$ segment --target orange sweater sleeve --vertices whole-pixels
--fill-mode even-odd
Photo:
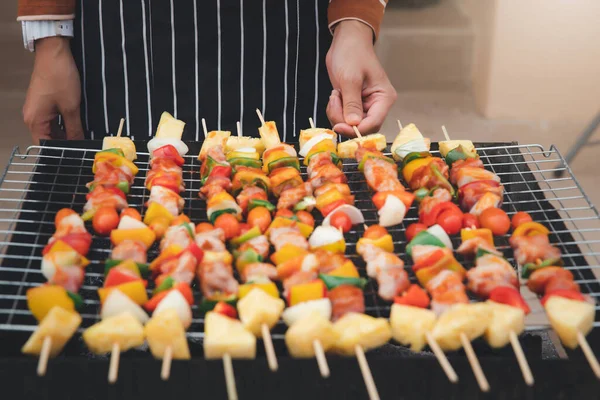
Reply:
[[[376,39],[378,35],[381,23],[388,0],[331,0],[329,5],[328,12],[329,29],[332,33],[336,24],[344,20],[358,20],[370,26],[373,30]]]
[[[75,15],[75,0],[18,0],[18,16],[17,20],[23,21],[30,20],[60,20],[73,19]]]

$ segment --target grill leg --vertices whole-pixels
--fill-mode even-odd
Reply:
[[[600,111],[579,137],[573,147],[570,149],[565,158],[565,162],[569,165],[581,149],[587,143],[589,139],[600,124]],[[565,170],[554,171],[554,176],[558,177],[562,176]],[[560,164],[559,168],[564,167],[564,164]]]

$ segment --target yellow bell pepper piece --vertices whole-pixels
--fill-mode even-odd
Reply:
[[[182,247],[178,245],[171,245],[162,251],[159,256],[152,261],[149,266],[149,270],[153,271],[157,268],[159,264],[163,262],[164,260],[177,255],[183,251]]]
[[[293,306],[302,302],[324,298],[326,294],[326,288],[322,280],[317,280],[312,282],[301,284],[295,285],[291,287],[288,299],[289,307]]]
[[[298,227],[302,235],[306,238],[310,236],[314,229],[312,226],[286,218],[282,217],[276,217],[272,222],[266,232],[267,237],[268,237],[272,228],[289,227],[294,226]]]
[[[402,169],[402,173],[405,181],[409,183],[414,173],[420,168],[428,165],[433,161],[434,157],[427,157],[425,158],[421,158],[414,160],[410,162]]]
[[[304,165],[308,167],[308,161],[312,155],[321,152],[328,152],[332,153],[337,154],[336,146],[331,139],[323,139],[311,148],[311,149],[304,159]]]
[[[461,229],[461,238],[462,242],[464,242],[475,237],[479,237],[487,241],[490,245],[494,246],[493,234],[491,230],[486,228],[475,229],[471,229],[467,228],[468,229]]]
[[[203,258],[202,263],[206,263],[220,261],[228,265],[232,265],[233,259],[232,254],[227,251],[205,251]]]
[[[308,253],[308,251],[300,247],[296,246],[292,244],[285,244],[280,250],[272,254],[270,258],[274,265],[278,265],[283,263],[291,259],[299,256]]]
[[[175,217],[163,206],[158,203],[155,202],[151,203],[146,212],[143,220],[144,224],[149,225],[158,218],[164,218],[168,221],[168,225],[170,225],[172,221]]]
[[[92,172],[95,173],[96,171],[96,163],[102,161],[107,161],[116,167],[120,167],[124,165],[128,167],[132,172],[133,175],[137,175],[139,171],[138,167],[134,163],[119,155],[113,153],[107,152],[105,153],[97,153],[94,159],[94,163],[92,168]]]
[[[66,291],[63,287],[56,285],[49,285],[47,284],[33,288],[27,290],[26,295],[28,306],[34,317],[39,321],[43,320],[44,318],[53,307],[57,307],[62,308],[68,311],[75,311],[74,303],[68,295]]]
[[[228,161],[235,158],[247,158],[257,160],[261,159],[260,158],[260,156],[256,150],[253,152],[249,152],[237,151],[236,150],[229,152],[226,156],[226,160]]]
[[[73,257],[81,259],[79,263],[82,268],[87,266],[91,262],[87,258],[81,255],[74,249],[68,244],[61,240],[57,240],[53,245],[50,250],[47,254],[50,254],[56,252],[67,252],[72,253]]]
[[[235,203],[235,199],[228,193],[224,191],[215,195],[207,201],[207,209],[211,208],[225,201],[230,201]]]
[[[341,266],[333,270],[326,275],[329,275],[343,277],[350,277],[359,278],[359,274],[357,269],[355,265],[354,265],[352,261],[348,260]]]
[[[267,158],[263,160],[263,171],[267,173],[269,172],[268,165],[270,163],[273,161],[281,159],[291,157],[288,153],[283,150],[276,150],[269,152],[269,153]]]
[[[274,282],[268,282],[266,283],[250,283],[244,284],[239,286],[238,291],[238,299],[241,299],[247,295],[252,290],[255,288],[261,289],[269,295],[275,298],[279,298],[279,292],[277,287]]]
[[[320,210],[332,203],[339,200],[345,200],[344,196],[338,189],[332,188],[316,197],[316,209]]]
[[[549,235],[550,231],[543,225],[539,223],[535,222],[527,222],[518,226],[513,232],[512,237],[526,236],[545,235]]]
[[[147,293],[142,280],[138,280],[106,288],[98,288],[98,296],[99,294],[101,304],[103,304],[106,299],[111,292],[113,290],[117,289],[130,298],[132,301],[141,306],[147,302],[148,298]]]
[[[141,274],[137,265],[133,260],[126,260],[113,267],[127,270],[133,272],[136,276],[141,277]]]
[[[334,242],[321,246],[316,247],[310,249],[314,251],[318,249],[322,250],[326,250],[335,253],[339,253],[343,254],[345,252],[346,248],[346,244],[344,240],[339,240],[335,242]]]
[[[146,247],[147,248],[151,247],[154,242],[156,238],[156,235],[150,228],[146,227],[145,228],[129,229],[117,229],[112,231],[110,235],[111,241],[115,246],[126,240],[137,240],[143,242]]]
[[[377,239],[363,238],[359,239],[356,246],[357,250],[363,245],[370,244],[380,248],[384,251],[394,253],[394,246],[392,236],[389,234],[387,234]]]

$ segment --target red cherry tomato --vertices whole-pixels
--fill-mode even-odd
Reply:
[[[92,224],[95,232],[100,235],[109,235],[112,230],[117,228],[119,221],[119,216],[115,208],[111,207],[102,207],[96,211],[93,217]]]
[[[59,210],[55,217],[55,226],[57,227],[64,218],[77,213],[73,210],[68,208],[64,208],[60,210]]]
[[[491,230],[494,235],[499,236],[505,235],[509,231],[511,224],[510,220],[507,214],[502,209],[496,208],[488,208],[482,212],[479,216],[479,220],[482,228],[486,228]]]
[[[301,222],[310,226],[314,227],[315,222],[313,217],[312,214],[306,211],[299,211],[295,214],[298,219],[300,223]]]
[[[363,235],[364,238],[376,240],[388,234],[388,231],[383,227],[379,225],[370,225],[365,231]]]
[[[419,223],[414,223],[410,225],[409,225],[406,230],[406,238],[409,243],[418,233],[422,231],[427,230],[427,226],[425,224]]]
[[[585,297],[581,293],[576,290],[562,289],[547,291],[541,301],[541,305],[545,306],[546,302],[553,296],[557,296],[573,300],[581,301],[585,301]]]
[[[513,215],[511,223],[512,224],[512,228],[515,229],[522,224],[528,222],[532,222],[532,217],[526,212],[520,211]]]
[[[237,312],[235,308],[231,305],[227,303],[220,301],[215,306],[213,310],[213,312],[219,313],[230,318],[235,319],[237,318]]]
[[[477,229],[480,228],[480,224],[478,218],[474,215],[469,213],[465,213],[463,216],[463,220],[462,224],[463,228],[473,228]]]
[[[240,232],[240,225],[238,220],[231,214],[227,213],[219,216],[216,218],[214,226],[217,228],[221,228],[225,235],[226,241],[233,238],[239,236]]]
[[[275,215],[277,217],[291,218],[294,217],[294,213],[291,210],[287,209],[278,209]]]
[[[331,216],[330,221],[331,226],[340,229],[345,233],[349,231],[352,226],[352,222],[350,218],[345,212],[337,211]]]
[[[211,224],[207,222],[203,222],[196,225],[195,230],[196,234],[198,234],[204,232],[210,231],[214,229],[214,226]]]
[[[247,218],[247,222],[251,227],[258,226],[261,232],[264,233],[268,228],[272,221],[271,215],[267,208],[263,207],[254,207],[248,214]]]
[[[121,219],[123,216],[128,216],[136,220],[141,221],[142,221],[141,215],[140,214],[136,209],[132,208],[126,208],[121,211],[120,215]]]
[[[451,235],[459,233],[462,227],[463,221],[463,217],[462,213],[451,210],[446,210],[439,215],[436,222],[442,227],[447,234]]]

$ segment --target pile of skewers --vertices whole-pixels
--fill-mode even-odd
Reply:
[[[440,158],[429,152],[430,141],[412,124],[402,128],[391,148],[393,159],[381,153],[386,146],[384,135],[365,135],[337,144],[337,135],[331,130],[314,127],[301,131],[299,151],[280,141],[275,122],[261,119],[260,138],[243,137],[238,124],[238,136],[222,131],[207,132],[204,120],[205,140],[199,154],[201,188],[198,196],[206,201],[207,221],[195,225],[183,213],[183,167],[188,148],[181,140],[184,124],[164,112],[155,137],[148,144],[150,160],[144,187],[150,192],[144,217],[128,206],[126,197],[137,173],[135,145],[127,138],[117,137],[106,138],[93,163],[94,180],[88,184],[89,192],[82,217],[71,210],[61,210],[56,217],[56,231],[43,252],[42,270],[49,283],[27,291],[28,306],[41,324],[22,349],[28,354],[40,354],[40,375],[45,370],[48,357],[57,355],[82,322],[75,310],[84,302],[76,293],[82,284],[91,238],[83,223],[89,219],[96,234],[109,236],[114,246],[106,263],[104,287],[99,289],[101,321],[84,331],[83,340],[94,353],[111,355],[109,382],[117,380],[119,352],[148,343],[152,354],[163,361],[161,377],[168,380],[172,359],[190,359],[185,330],[191,327],[195,280],[203,297],[198,308],[205,314],[204,357],[223,360],[229,398],[237,398],[232,358],[256,358],[256,338],[263,340],[270,370],[279,369],[269,331],[282,319],[288,327],[284,340],[292,357],[316,357],[322,377],[330,376],[326,352],[357,357],[371,399],[379,398],[364,353],[393,339],[417,352],[429,344],[451,382],[459,380],[443,352],[464,348],[482,391],[490,388],[470,342],[482,335],[492,347],[513,346],[526,383],[532,386],[533,377],[518,341],[529,307],[520,294],[515,270],[494,245],[494,235],[506,235],[512,223],[502,209],[503,188],[498,175],[485,169],[471,141],[440,141]],[[560,251],[549,243],[547,229],[522,213],[512,218],[514,231],[510,241],[528,288],[540,295],[551,323],[565,345],[574,348],[580,344],[598,377],[600,368],[584,337],[593,324],[594,308],[581,293],[570,272],[560,267]],[[344,234],[364,223],[342,168],[342,158],[355,159],[374,195],[372,200],[378,211],[379,224],[366,227],[355,249],[365,262],[367,275],[376,281],[380,298],[394,302],[389,321],[366,315],[363,290],[367,283],[347,256]],[[386,227],[399,225],[415,199],[419,202],[419,223],[408,226],[406,253],[412,260],[412,270],[419,284],[411,284],[402,259],[395,255],[394,242]],[[475,259],[475,267],[467,271],[456,259],[450,236],[460,233],[462,241],[456,252]],[[148,250],[158,238],[160,254],[148,264]],[[324,218],[322,225],[315,227],[312,209],[318,210]],[[407,191],[400,181],[396,162],[401,162],[401,175],[412,192]],[[486,301],[472,304],[466,290]],[[154,288],[149,299],[146,278],[154,279]],[[306,167],[307,181],[302,180],[301,163]]]

